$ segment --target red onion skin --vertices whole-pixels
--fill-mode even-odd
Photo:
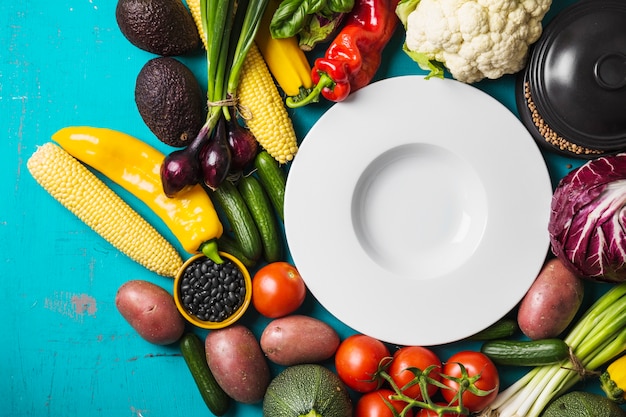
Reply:
[[[258,151],[258,142],[252,133],[247,129],[240,125],[236,118],[233,110],[231,108],[231,118],[228,124],[228,143],[231,154],[231,161],[230,170],[233,174],[239,172],[246,168],[254,159]]]
[[[232,158],[228,144],[227,134],[224,119],[220,119],[215,132],[210,141],[204,145],[200,153],[200,164],[202,172],[202,177],[205,185],[209,188],[213,190],[217,189],[221,183],[225,180],[229,173]]]
[[[161,166],[161,176],[164,193],[171,199],[188,188],[198,183],[200,168],[197,159],[189,154],[185,149],[172,152],[168,155]]]
[[[204,125],[194,140],[185,148],[174,151],[166,156],[161,166],[160,173],[164,192],[168,197],[172,198],[190,187],[199,183],[201,179],[201,169],[198,157],[199,151],[210,138],[208,125]]]

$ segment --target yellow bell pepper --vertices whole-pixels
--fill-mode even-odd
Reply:
[[[601,388],[606,394],[608,398],[618,403],[626,402],[626,355],[624,355],[615,360],[607,367],[606,371],[601,374],[600,379]]]
[[[313,86],[311,74],[311,67],[304,52],[300,47],[296,37],[284,38],[279,39],[273,38],[270,32],[270,24],[273,14],[280,4],[280,0],[269,0],[268,4],[262,17],[255,39],[257,45],[271,73],[286,95],[291,97],[295,100],[306,97],[309,93]]]
[[[122,132],[110,129],[84,126],[73,126],[60,129],[51,137],[67,152],[85,164],[100,172],[135,196],[153,210],[164,222],[180,242],[186,252],[193,254],[201,252],[217,262],[221,262],[217,249],[216,240],[223,234],[223,226],[208,195],[200,185],[196,185],[179,197],[169,198],[164,193],[159,170],[166,155],[142,141]]]

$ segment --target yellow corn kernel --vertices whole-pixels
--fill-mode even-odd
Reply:
[[[203,23],[202,22],[200,0],[187,0],[186,2],[194,21],[196,25],[196,27],[204,46],[207,50],[207,38]]]
[[[87,225],[124,254],[153,272],[168,277],[174,277],[182,266],[182,259],[175,249],[165,238],[103,182],[77,160],[57,145],[50,142],[38,148],[27,162],[27,166],[34,179],[52,196]]]
[[[254,43],[247,54],[243,65],[237,93],[239,103],[246,118],[246,124],[261,146],[273,157],[282,164],[292,160],[297,152],[298,148],[296,136],[291,120],[272,77],[256,45]]]

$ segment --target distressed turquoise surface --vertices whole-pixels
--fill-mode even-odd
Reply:
[[[114,297],[118,287],[129,279],[147,279],[171,290],[171,280],[153,275],[118,252],[54,200],[36,184],[26,169],[26,162],[37,146],[49,141],[52,133],[68,125],[91,125],[121,130],[144,140],[165,152],[170,149],[156,140],[143,123],[134,105],[133,92],[136,74],[151,55],[132,46],[119,31],[114,18],[115,0],[12,0],[0,4],[0,165],[2,169],[0,216],[0,331],[4,337],[0,349],[0,415],[14,416],[200,416],[209,414],[176,347],[156,347],[139,338],[115,309]],[[421,73],[401,51],[402,34],[399,30],[386,52],[378,78]],[[499,80],[477,84],[515,112],[512,76]],[[291,112],[300,139],[329,104],[325,103]],[[327,320],[344,337],[353,332],[309,298],[300,311]],[[131,196],[117,189],[123,197],[171,240],[176,240],[150,211]],[[578,162],[547,155],[549,167],[555,181]],[[204,57],[201,53],[180,58],[194,70],[203,85]],[[260,405],[235,405],[226,416],[261,416]],[[251,310],[243,319],[258,335],[266,322]],[[443,355],[468,346],[456,344],[436,349]],[[511,169],[519,169],[524,164],[511,156]],[[515,373],[503,375],[506,384],[514,380]],[[338,166],[344,156],[329,154]],[[433,312],[420,312],[416,302],[416,315],[432,316]],[[394,312],[381,312],[392,324]],[[419,331],[419,318],[415,328],[406,331]]]

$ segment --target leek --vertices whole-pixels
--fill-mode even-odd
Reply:
[[[583,378],[601,366],[622,354],[626,349],[626,282],[613,287],[595,302],[585,313],[572,329],[564,340],[571,350],[570,358],[559,363],[534,368],[512,385],[500,393],[488,408],[482,411],[479,417],[538,417],[551,400],[564,393]]]

